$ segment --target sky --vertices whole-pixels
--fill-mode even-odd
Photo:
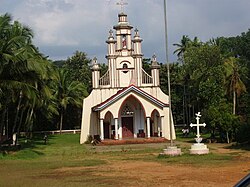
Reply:
[[[106,63],[105,56],[107,52],[107,46],[105,42],[107,40],[109,32],[118,21],[118,13],[121,12],[121,7],[116,4],[121,0],[0,0],[0,14],[9,13],[13,16],[13,20],[17,20],[23,24],[32,28],[34,35],[34,43],[46,57],[47,56],[52,60],[64,60],[73,55],[76,50],[85,52],[90,59],[97,57],[99,63]],[[247,32],[250,27],[250,0],[167,0],[167,10],[169,58],[170,61],[176,61],[176,56],[172,52],[177,48],[172,44],[179,43],[183,35],[187,35],[192,39],[196,36],[204,42],[210,39],[222,36],[227,37],[240,35],[243,32]],[[124,7],[124,11],[128,16],[128,21],[133,27],[138,29],[140,35],[143,40],[142,45],[142,51],[145,58],[151,58],[153,54],[156,54],[158,62],[166,63],[164,22],[164,7],[163,0],[123,0],[129,4]]]

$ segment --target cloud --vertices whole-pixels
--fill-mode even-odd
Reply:
[[[65,57],[71,56],[77,50],[86,51],[90,58],[97,56],[101,62],[105,62],[106,49],[106,45],[105,41],[108,36],[108,32],[117,22],[117,14],[120,10],[120,7],[116,5],[117,0],[10,0],[1,0],[0,5],[0,13],[10,12],[16,19],[32,28],[35,34],[34,42],[45,55],[49,55],[51,59],[65,59]],[[196,36],[203,41],[206,41],[213,37],[224,36],[235,36],[248,30],[250,21],[249,0],[168,0],[167,4],[169,44],[169,51],[171,60],[175,60],[176,56],[172,55],[174,48],[173,43],[178,43],[181,39],[182,35],[187,35],[191,38]],[[128,4],[125,8],[125,11],[128,15],[128,19],[131,25],[138,29],[143,41],[142,46],[145,57],[151,57],[155,52],[159,61],[164,62],[165,58],[163,6],[163,0],[127,0]]]

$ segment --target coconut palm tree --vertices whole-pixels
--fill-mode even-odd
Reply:
[[[66,111],[68,104],[71,104],[76,106],[79,107],[82,105],[82,101],[84,97],[86,97],[88,94],[86,87],[84,84],[77,81],[70,81],[68,78],[69,72],[65,69],[58,69],[56,73],[56,77],[57,77],[54,83],[55,88],[55,96],[57,100],[58,104],[60,119],[59,125],[60,133],[62,132],[63,124],[63,120],[64,112]]]
[[[191,42],[190,38],[186,35],[183,35],[181,40],[180,43],[176,43],[172,45],[179,47],[174,51],[174,54],[177,53],[178,58],[182,59],[183,61],[182,57],[183,59],[184,54],[188,47],[190,47],[190,42]]]
[[[10,14],[6,14],[0,17],[0,96],[1,100],[0,101],[2,108],[2,118],[0,126],[0,136],[1,136],[3,127],[7,112],[9,107],[16,105],[15,116],[13,121],[12,132],[16,132],[20,128],[22,120],[18,120],[23,117],[25,106],[28,101],[33,102],[35,97],[39,94],[38,90],[36,86],[43,81],[43,77],[47,75],[48,62],[38,50],[32,43],[33,33],[31,29],[23,25],[16,21],[12,22]]]
[[[233,95],[233,114],[236,114],[236,104],[237,96],[240,96],[241,93],[246,91],[246,88],[240,77],[239,68],[237,64],[237,59],[233,57],[230,57],[226,59],[224,63],[225,68],[226,80],[226,85],[227,93]]]

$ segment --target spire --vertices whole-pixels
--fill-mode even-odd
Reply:
[[[114,40],[113,30],[111,29],[110,28],[109,35],[108,39],[109,41]]]
[[[135,32],[135,36],[139,36],[138,29],[136,27]]]
[[[139,31],[137,28],[133,31],[135,32],[134,38],[134,42],[140,42],[143,40],[140,38]]]
[[[101,68],[99,68],[99,64],[97,63],[97,59],[95,56],[92,61],[92,69],[93,71],[97,71]]]
[[[151,60],[151,67],[152,69],[156,69],[160,68],[160,66],[157,61],[156,59],[156,55],[154,53]]]

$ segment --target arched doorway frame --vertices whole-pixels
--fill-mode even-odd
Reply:
[[[161,137],[162,136],[161,129],[161,121],[160,112],[156,109],[155,109],[151,112],[151,116],[150,120],[151,124],[150,123],[151,129],[151,136],[157,137]]]
[[[104,127],[103,127],[104,129],[104,139],[114,139],[115,133],[114,121],[114,117],[111,111],[107,111],[105,115],[104,116],[104,123],[103,121],[104,125],[103,123]]]
[[[130,107],[131,107],[133,113],[133,137],[137,137],[140,129],[139,129],[138,125],[142,125],[143,123],[143,126],[140,126],[141,130],[145,131],[140,133],[145,133],[146,129],[145,124],[146,114],[144,106],[139,99],[135,96],[131,94],[125,98],[122,103],[119,109],[118,116],[119,116],[119,120],[120,128],[119,127],[121,137],[124,138],[122,135],[123,133],[123,123],[122,125],[123,119],[121,118],[126,117],[122,115],[122,111],[126,105],[126,104]],[[141,119],[141,124],[138,124],[139,119]],[[141,111],[140,112],[140,113],[137,112]],[[132,102],[135,101],[137,102]],[[130,115],[131,116],[132,118],[132,115]]]

